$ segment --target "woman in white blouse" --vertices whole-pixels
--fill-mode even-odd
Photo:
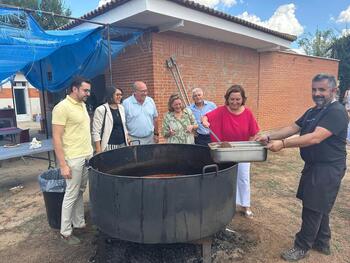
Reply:
[[[96,108],[93,120],[92,137],[95,144],[96,152],[97,153],[104,151],[115,149],[128,145],[128,135],[125,123],[125,112],[121,102],[123,91],[118,88],[112,87],[107,89],[106,94],[106,98],[107,102],[100,106]]]

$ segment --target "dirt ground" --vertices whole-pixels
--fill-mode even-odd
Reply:
[[[295,197],[302,164],[296,149],[288,149],[276,154],[270,153],[267,162],[253,164],[251,178],[253,219],[246,219],[237,213],[228,227],[235,232],[235,237],[213,245],[214,262],[283,262],[280,258],[280,252],[292,246],[294,235],[300,227],[301,204]],[[3,162],[0,172],[0,261],[16,263],[23,262],[88,262],[96,252],[98,238],[90,225],[87,230],[76,234],[83,240],[82,244],[78,246],[68,246],[62,243],[56,230],[52,230],[47,223],[44,201],[37,180],[37,175],[46,170],[47,162],[40,160],[27,160],[27,164],[19,159]],[[341,190],[331,215],[332,242],[331,246],[332,256],[325,256],[310,250],[310,256],[301,262],[313,262],[317,263],[330,262],[341,262],[350,263],[350,178],[348,174],[343,180]],[[23,186],[23,189],[8,190],[16,186]],[[86,202],[87,212],[87,218],[89,223],[88,204]],[[128,261],[114,261],[107,262],[130,262]]]

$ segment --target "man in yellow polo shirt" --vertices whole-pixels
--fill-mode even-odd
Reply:
[[[61,226],[60,232],[63,239],[67,244],[72,245],[79,244],[80,240],[76,237],[72,235],[73,228],[85,228],[83,196],[86,186],[88,177],[87,170],[84,163],[92,156],[93,150],[91,143],[90,126],[90,120],[85,103],[90,94],[91,82],[79,77],[74,79],[70,87],[69,92],[65,99],[56,105],[53,110],[52,115],[53,141],[55,152],[62,175],[66,180],[67,185],[62,205]]]

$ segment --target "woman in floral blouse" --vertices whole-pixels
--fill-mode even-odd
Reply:
[[[174,94],[170,96],[168,103],[168,108],[169,112],[167,112],[165,116],[163,121],[162,134],[166,138],[168,143],[194,144],[194,133],[198,126],[195,120],[195,118],[191,110],[185,108],[181,99],[178,94]]]

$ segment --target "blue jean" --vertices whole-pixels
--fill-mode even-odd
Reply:
[[[199,135],[195,137],[195,144],[206,146],[208,146],[208,143],[212,142],[211,141],[209,133],[208,135],[197,134]]]

